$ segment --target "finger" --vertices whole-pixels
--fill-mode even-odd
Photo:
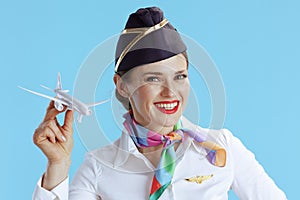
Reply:
[[[55,135],[57,140],[60,142],[66,142],[66,138],[63,135],[63,134],[60,129],[58,125],[57,125],[58,123],[56,122],[56,118],[55,120],[51,120],[48,125],[48,126],[52,131]]]
[[[46,127],[44,131],[44,138],[48,139],[50,142],[55,143],[56,143],[56,138],[54,132],[48,127]],[[41,142],[40,140],[40,143],[44,141],[43,139]]]
[[[44,121],[53,120],[54,120],[59,113],[64,112],[65,108],[61,111],[59,111],[55,108],[54,103],[56,102],[52,101],[49,104],[48,108],[47,109],[46,114],[44,118]]]
[[[51,100],[47,108],[47,110],[48,110],[54,107],[54,102],[55,101]]]
[[[55,143],[56,141],[55,137],[56,137],[52,129],[50,128],[49,123],[50,122],[45,122],[41,124],[40,125],[36,130],[34,134],[33,139],[35,144],[40,144],[46,140],[51,141],[49,142]]]
[[[47,108],[46,113],[44,119],[44,121],[49,121],[47,120],[55,119],[56,115],[59,114],[59,111],[55,108],[54,103],[54,101],[50,101],[49,106]]]
[[[62,128],[68,132],[72,133],[73,131],[73,125],[74,115],[74,111],[70,110],[67,110],[65,114],[64,123],[63,127]]]
[[[62,137],[63,135],[58,124],[57,126],[58,123],[55,122],[58,120],[54,119],[56,120],[45,121],[47,122],[42,122],[39,126],[35,131],[33,136],[33,140],[35,144],[37,144],[41,143],[45,140],[49,140],[54,143],[56,142],[56,137],[61,142],[63,142],[65,138]]]

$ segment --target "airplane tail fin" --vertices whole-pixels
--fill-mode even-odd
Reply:
[[[68,90],[62,90],[61,76],[59,72],[58,73],[57,83],[56,90],[59,90],[63,92],[67,93],[70,91]]]
[[[61,90],[62,90],[61,77],[59,72],[58,71],[57,84],[56,89]]]

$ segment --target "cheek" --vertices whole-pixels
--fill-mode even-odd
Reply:
[[[181,96],[182,96],[186,99],[189,95],[190,89],[190,85],[188,80],[183,83],[179,85],[178,84],[178,88],[177,86],[179,93],[180,91]]]
[[[182,108],[185,109],[186,105],[187,104],[190,92],[190,87],[189,82],[187,83],[182,85],[182,87],[180,87],[180,91],[179,89],[180,95],[183,101],[182,104],[183,102]]]
[[[157,92],[158,91],[155,87],[147,85],[143,85],[145,86],[141,86],[135,90],[132,94],[131,99],[137,107],[146,104],[148,104],[148,102],[152,102],[154,98],[158,95]]]
[[[189,83],[185,85],[187,86],[183,89],[185,90],[183,91],[187,99],[188,95],[189,97],[190,89],[190,84]]]

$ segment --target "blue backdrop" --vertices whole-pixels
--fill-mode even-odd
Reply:
[[[223,80],[226,91],[226,117],[224,126],[232,131],[252,151],[268,173],[286,193],[289,199],[297,199],[298,195],[296,190],[300,177],[297,162],[297,145],[300,138],[299,126],[300,98],[299,90],[300,42],[299,35],[300,3],[295,0],[280,1],[276,0],[253,0],[248,2],[235,0],[214,2],[194,0],[162,0],[152,1],[146,0],[74,1],[39,1],[35,0],[19,1],[12,0],[0,2],[0,32],[1,102],[1,116],[0,125],[1,143],[0,147],[1,159],[0,171],[1,183],[1,199],[30,199],[36,182],[45,169],[46,160],[39,149],[32,142],[33,132],[42,119],[48,104],[47,100],[24,92],[16,87],[20,85],[40,92],[44,92],[39,83],[55,88],[57,72],[60,71],[62,75],[63,87],[72,90],[79,68],[88,55],[96,46],[122,30],[129,13],[134,12],[137,8],[155,5],[161,7],[165,12],[166,16],[178,30],[196,41],[205,48],[217,66]],[[86,149],[75,129],[75,145],[72,157],[71,178],[76,171],[83,159]],[[202,102],[200,124],[208,127],[210,119],[210,102],[205,100],[206,96]],[[105,92],[98,92],[96,99],[108,98],[114,83],[109,78],[106,86],[98,85],[99,88],[110,88]],[[111,115],[108,104],[94,110],[97,116]],[[200,79],[195,79],[193,84],[203,84]],[[111,136],[112,140],[119,136],[115,131]],[[113,121],[104,121],[113,127]],[[237,199],[231,192],[230,199]]]

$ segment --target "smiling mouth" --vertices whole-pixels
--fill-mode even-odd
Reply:
[[[173,101],[169,101],[157,102],[153,104],[159,109],[157,110],[161,110],[160,111],[166,114],[171,114],[175,113],[178,109],[179,105],[179,101],[177,100]]]

